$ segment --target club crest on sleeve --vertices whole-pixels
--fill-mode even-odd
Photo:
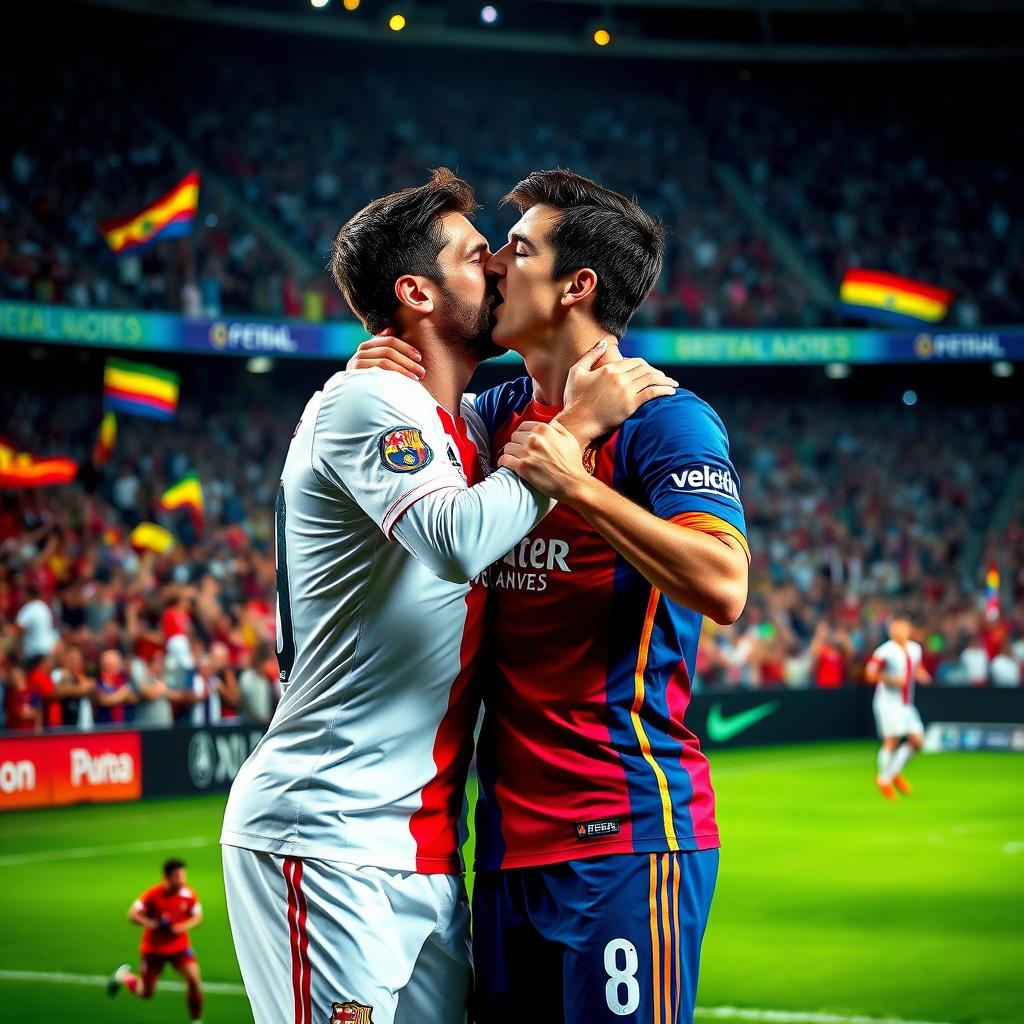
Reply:
[[[433,460],[433,452],[422,437],[421,431],[417,428],[407,426],[393,427],[383,434],[379,441],[379,452],[382,463],[387,470],[400,473],[415,472],[427,466]]]
[[[374,1024],[372,1017],[372,1007],[355,1001],[351,1001],[343,1003],[332,1002],[332,1016],[329,1024]]]

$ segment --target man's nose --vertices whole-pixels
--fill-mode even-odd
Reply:
[[[503,257],[501,251],[497,253],[491,254],[486,261],[485,272],[488,276],[499,278],[505,277],[506,271],[506,265]]]

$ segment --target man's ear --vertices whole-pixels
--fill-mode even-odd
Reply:
[[[597,281],[597,275],[592,269],[585,267],[576,271],[568,278],[561,297],[561,304],[566,307],[574,305],[583,300],[592,298],[596,295]]]
[[[434,304],[432,284],[428,278],[412,275],[404,275],[395,282],[395,294],[400,304],[420,315],[427,315],[433,312]]]

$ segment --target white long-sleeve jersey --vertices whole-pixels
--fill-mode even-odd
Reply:
[[[337,374],[308,402],[286,457],[277,503],[278,652],[284,694],[268,730],[239,773],[229,796],[221,842],[250,849],[418,872],[460,871],[464,791],[479,700],[472,683],[483,627],[485,588],[472,580],[525,536],[547,511],[551,503],[505,469],[487,477],[488,441],[468,397],[458,418],[439,406],[420,384],[393,373],[373,370]]]

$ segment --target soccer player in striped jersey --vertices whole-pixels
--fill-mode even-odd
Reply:
[[[372,332],[392,325],[417,343],[427,378],[375,371],[336,374],[309,400],[289,447],[277,501],[278,650],[284,694],[266,734],[238,774],[226,808],[222,840],[229,917],[242,974],[257,1024],[307,1024],[370,1019],[376,1024],[462,1024],[469,978],[469,915],[461,873],[465,786],[479,699],[474,680],[484,621],[485,586],[476,577],[535,526],[552,504],[508,469],[488,474],[487,441],[480,416],[462,395],[478,362],[495,351],[490,339],[496,290],[485,274],[489,246],[467,217],[475,206],[469,185],[442,169],[426,185],[375,200],[344,225],[336,238],[332,270],[347,301]],[[599,355],[591,352],[572,377],[586,404],[566,410],[594,436],[629,416],[645,398],[675,390],[651,367],[610,380],[586,369]]]
[[[915,683],[931,684],[931,676],[922,664],[922,646],[911,638],[912,625],[906,616],[897,616],[890,623],[888,631],[890,639],[877,648],[865,668],[865,680],[876,687],[872,704],[881,745],[878,754],[876,784],[883,797],[889,800],[898,800],[897,792],[908,796],[913,789],[902,774],[911,757],[923,748],[924,730],[921,717],[914,703]]]
[[[486,713],[478,751],[480,782],[474,922],[477,1019],[483,1024],[519,1020],[529,1006],[547,1022],[673,1024],[692,1020],[700,950],[717,873],[719,840],[708,764],[685,721],[702,615],[730,624],[745,604],[749,558],[738,476],[730,460],[726,430],[714,410],[688,390],[654,400],[582,453],[564,425],[572,418],[560,407],[570,368],[601,336],[619,337],[661,272],[662,227],[630,200],[570,171],[534,172],[508,195],[523,214],[488,265],[504,302],[495,311],[494,342],[522,353],[530,375],[479,395],[475,407],[490,437],[493,457],[559,500],[553,511],[491,568],[488,581],[493,623],[489,668],[483,679]],[[610,347],[608,373],[620,354]]]

